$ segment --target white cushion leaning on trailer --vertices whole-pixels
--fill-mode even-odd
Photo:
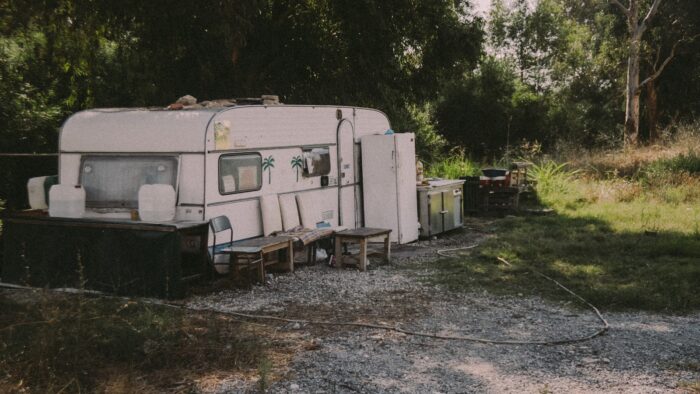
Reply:
[[[283,227],[284,231],[289,231],[296,228],[300,226],[299,214],[297,209],[297,205],[295,197],[293,194],[285,194],[279,196],[279,203],[281,212],[282,220]]]
[[[260,201],[263,224],[264,235],[269,236],[277,232],[281,232],[283,228],[282,223],[282,219],[279,200],[277,194],[269,194],[261,197]]]
[[[314,194],[310,193],[301,193],[296,195],[296,201],[302,226],[307,229],[315,229],[318,222],[321,222],[321,214],[319,210],[319,205]]]

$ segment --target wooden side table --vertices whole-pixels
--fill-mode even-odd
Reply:
[[[284,262],[288,271],[293,273],[294,269],[293,238],[285,236],[278,236],[274,237],[264,237],[256,238],[234,242],[231,247],[222,250],[222,253],[228,253],[231,257],[231,263],[236,274],[238,274],[238,266],[255,266],[257,269],[257,276],[260,283],[265,283],[265,267],[279,262],[266,259],[270,253],[286,249],[286,262]],[[246,263],[240,263],[239,259],[253,260]]]
[[[339,268],[346,264],[345,260],[351,258],[357,260],[357,264],[360,271],[365,271],[367,266],[367,243],[370,238],[384,237],[383,257],[388,263],[390,260],[390,242],[389,237],[392,229],[368,228],[359,228],[335,233],[335,257]],[[344,243],[359,243],[360,247],[359,255],[355,256],[342,255],[342,247]]]

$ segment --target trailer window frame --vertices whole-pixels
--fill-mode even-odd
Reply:
[[[220,195],[229,195],[253,192],[261,190],[263,186],[262,155],[260,152],[238,152],[236,153],[221,154],[218,159],[217,170],[217,178],[218,190]],[[237,187],[235,191],[227,192],[223,189],[222,168],[222,163],[226,158],[235,157],[237,156],[257,156],[257,188],[241,190]]]

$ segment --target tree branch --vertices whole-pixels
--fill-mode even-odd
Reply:
[[[628,17],[630,16],[630,9],[626,7],[618,0],[610,0],[612,4],[613,4],[619,7],[623,13],[624,14]]]
[[[700,35],[700,34],[696,34],[691,37],[682,38],[675,42],[669,55],[664,61],[658,69],[657,67],[658,63],[660,54],[660,48],[658,49],[657,54],[657,58],[653,66],[654,73],[649,77],[642,81],[639,85],[638,89],[641,90],[642,87],[658,78],[663,72],[665,68],[670,62],[674,58],[677,48],[682,42],[686,41],[691,42],[697,39]]]
[[[675,53],[678,46],[683,40],[678,40],[673,46],[671,52],[658,69],[654,66],[655,70],[654,73],[640,83],[638,89],[640,90],[647,84],[657,79],[663,72],[666,67],[671,61],[675,57]]]
[[[639,26],[642,32],[646,29],[648,25],[655,15],[659,7],[662,0],[654,0],[654,1],[648,12],[643,20]]]
[[[658,69],[658,65],[661,58],[661,46],[659,46],[657,50],[656,57],[653,66],[653,70],[657,70]]]

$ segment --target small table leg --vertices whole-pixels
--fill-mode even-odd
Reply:
[[[264,253],[261,252],[259,255],[259,260],[257,265],[258,277],[258,281],[262,284],[266,283],[265,282],[265,270]]]
[[[385,235],[384,246],[384,257],[386,262],[389,263],[391,260],[391,254],[390,247],[391,249],[390,243],[390,239],[389,235]]]
[[[360,271],[366,271],[367,263],[367,239],[365,238],[360,240],[360,248],[359,261],[359,265]]]
[[[288,268],[289,272],[294,272],[294,257],[293,246],[293,242],[290,240],[288,243],[288,245],[286,253],[288,261]]]
[[[343,265],[342,244],[342,237],[338,236],[336,236],[335,241],[335,255],[336,267],[340,269]]]

